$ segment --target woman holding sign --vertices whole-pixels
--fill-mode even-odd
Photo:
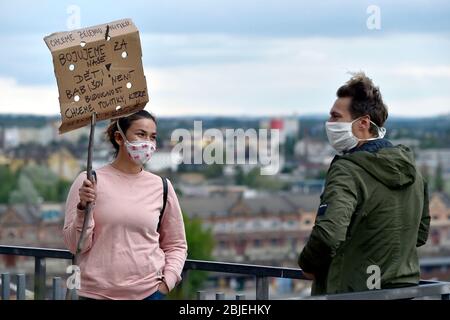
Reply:
[[[96,180],[94,184],[86,178],[86,172],[81,173],[72,184],[66,204],[65,219],[63,232],[65,243],[72,253],[75,253],[84,218],[84,210],[88,202],[92,203],[92,218],[89,222],[86,236],[79,261],[81,277],[81,285],[78,291],[80,298],[101,299],[162,299],[181,281],[181,274],[187,255],[187,245],[182,215],[176,194],[170,181],[144,170],[144,165],[151,157],[156,148],[156,118],[144,109],[136,113],[112,122],[105,133],[115,150],[114,161],[96,170]]]

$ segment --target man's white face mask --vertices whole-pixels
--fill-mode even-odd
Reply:
[[[373,138],[365,139],[360,139],[355,136],[352,131],[352,124],[356,121],[362,117],[356,119],[351,122],[331,122],[327,121],[325,125],[327,135],[329,142],[333,148],[337,151],[341,153],[349,150],[357,146],[359,141],[368,141],[380,139],[384,138],[387,130],[383,127],[378,127],[374,122],[369,121],[378,128],[378,136]]]

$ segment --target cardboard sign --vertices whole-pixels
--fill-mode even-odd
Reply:
[[[142,55],[139,34],[138,30],[130,19],[125,19],[105,24],[67,32],[55,33],[43,38],[52,54],[55,74],[59,92],[59,98],[62,123],[59,129],[60,134],[82,127],[90,123],[92,113],[96,112],[98,121],[125,116],[143,109],[149,100],[142,62]]]

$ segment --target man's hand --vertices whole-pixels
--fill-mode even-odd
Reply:
[[[159,291],[164,294],[167,295],[169,292],[169,290],[165,282],[163,281],[162,281],[159,286],[158,288],[158,292]]]
[[[315,280],[315,275],[312,273],[310,273],[303,271],[303,274],[306,279],[311,280]]]

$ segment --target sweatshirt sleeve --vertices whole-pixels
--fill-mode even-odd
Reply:
[[[69,191],[65,207],[65,217],[63,231],[64,240],[65,244],[71,253],[75,254],[78,242],[82,229],[85,215],[85,211],[77,209],[77,205],[80,201],[79,194],[79,189],[82,185],[83,181],[87,178],[86,172],[81,172],[73,183]],[[95,222],[94,224],[93,214],[91,214],[91,219],[88,223],[86,234],[86,239],[83,248],[81,248],[81,254],[87,251],[91,248]],[[93,206],[91,210],[94,210]]]
[[[324,192],[322,196],[315,223],[308,241],[301,253],[298,260],[298,264],[304,271],[308,272],[317,273],[327,269],[333,257],[340,246],[345,240],[348,227],[350,225],[351,219],[357,205],[357,201],[358,197],[356,184],[348,169],[337,161],[330,169],[327,179],[327,183]]]
[[[183,218],[177,197],[173,187],[168,179],[168,194],[166,207],[161,220],[160,235],[160,245],[165,254],[164,280],[170,291],[181,281],[181,275],[187,256],[187,244]]]

